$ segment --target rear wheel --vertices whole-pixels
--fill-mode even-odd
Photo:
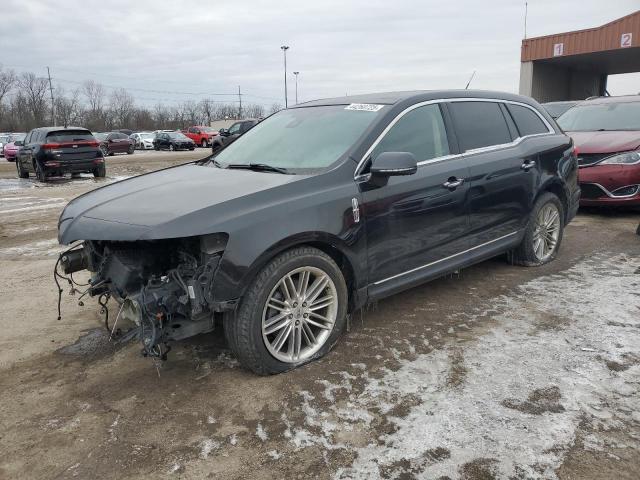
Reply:
[[[159,151],[160,149],[161,148],[157,145],[154,145],[154,149],[155,151]]]
[[[126,153],[130,155],[134,153],[135,147],[134,145],[131,145]]]
[[[512,258],[514,263],[525,266],[536,266],[543,265],[555,259],[562,240],[564,225],[564,211],[562,203],[556,195],[548,192],[540,196],[534,206],[521,244],[512,253]]]
[[[171,151],[175,151],[175,148],[173,144],[171,143],[169,146],[169,150]]]
[[[25,179],[29,178],[29,172],[23,169],[20,161],[16,158],[15,163],[16,161],[16,165],[17,173],[19,178]]]
[[[311,247],[298,247],[281,254],[263,268],[247,291],[241,302],[235,315],[228,314],[225,318],[225,332],[229,345],[243,366],[261,375],[280,373],[321,357],[331,349],[342,332],[346,319],[348,295],[345,281],[341,271],[331,257],[321,251]]]
[[[93,169],[93,173],[94,177],[98,178],[102,178],[106,176],[106,168],[105,164],[103,164]]]
[[[47,177],[45,172],[43,168],[38,161],[34,161],[34,169],[36,173],[36,177],[39,182],[46,183],[47,181]]]

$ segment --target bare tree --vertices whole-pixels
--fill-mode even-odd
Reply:
[[[256,104],[250,104],[245,107],[244,108],[245,113],[248,118],[260,118],[264,117],[265,111],[264,107],[262,105]]]
[[[197,103],[193,101],[187,101],[182,104],[182,108],[184,115],[184,119],[191,125],[196,125],[200,123],[200,119],[199,117],[200,113],[200,109]],[[187,125],[181,125],[182,128],[187,127]]]
[[[210,99],[202,99],[199,105],[202,116],[206,122],[206,125],[210,125],[214,114],[215,106],[214,102]]]
[[[64,90],[61,88],[57,88],[54,102],[55,106],[56,115],[58,122],[65,126],[79,124],[83,115],[83,109],[80,104],[80,94],[79,90],[74,90],[70,96],[66,96]]]
[[[164,105],[159,103],[154,108],[153,117],[155,125],[157,129],[161,129],[166,128],[170,118],[171,114],[168,108]]]
[[[29,110],[34,124],[39,126],[44,124],[46,115],[48,110],[47,97],[48,83],[46,78],[38,77],[33,73],[22,73],[18,78],[17,83],[23,94],[26,97]]]
[[[273,103],[269,109],[269,114],[277,113],[278,111],[282,110],[282,105],[278,103]]]
[[[3,71],[0,65],[0,105],[8,92],[12,90],[15,85],[16,85],[17,79],[16,75],[14,71],[9,69],[10,70]]]
[[[134,111],[134,99],[124,88],[120,88],[113,91],[110,97],[109,109],[111,114],[111,123],[119,128],[123,128],[129,125]]]

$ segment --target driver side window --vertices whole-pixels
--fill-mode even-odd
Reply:
[[[236,123],[231,126],[229,130],[229,134],[234,134],[239,133],[241,125],[243,125],[240,123]]]
[[[406,114],[391,128],[372,152],[371,158],[375,159],[381,152],[409,152],[413,154],[418,162],[447,155],[450,153],[446,131],[441,111],[437,103],[416,108]]]

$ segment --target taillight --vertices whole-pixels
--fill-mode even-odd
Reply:
[[[100,164],[104,163],[104,158],[101,157],[99,158],[94,159],[93,163],[96,164]]]
[[[44,143],[41,148],[48,150],[52,149],[56,149],[61,147],[61,144],[57,143]]]
[[[87,146],[96,147],[100,146],[98,141],[89,141],[88,143],[87,141]]]

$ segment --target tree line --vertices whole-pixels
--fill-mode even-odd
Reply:
[[[125,128],[135,130],[180,129],[193,125],[209,125],[213,120],[262,117],[280,110],[281,106],[276,103],[267,108],[259,104],[243,102],[241,112],[239,103],[221,102],[207,98],[196,101],[191,100],[172,106],[159,102],[152,107],[137,105],[133,96],[124,88],[113,89],[110,93],[101,83],[91,80],[85,81],[79,88],[68,91],[59,86],[54,87],[52,103],[48,79],[30,72],[18,73],[10,69],[3,69],[0,65],[0,132],[26,132],[33,128],[55,124],[81,126],[94,131],[107,131]]]

